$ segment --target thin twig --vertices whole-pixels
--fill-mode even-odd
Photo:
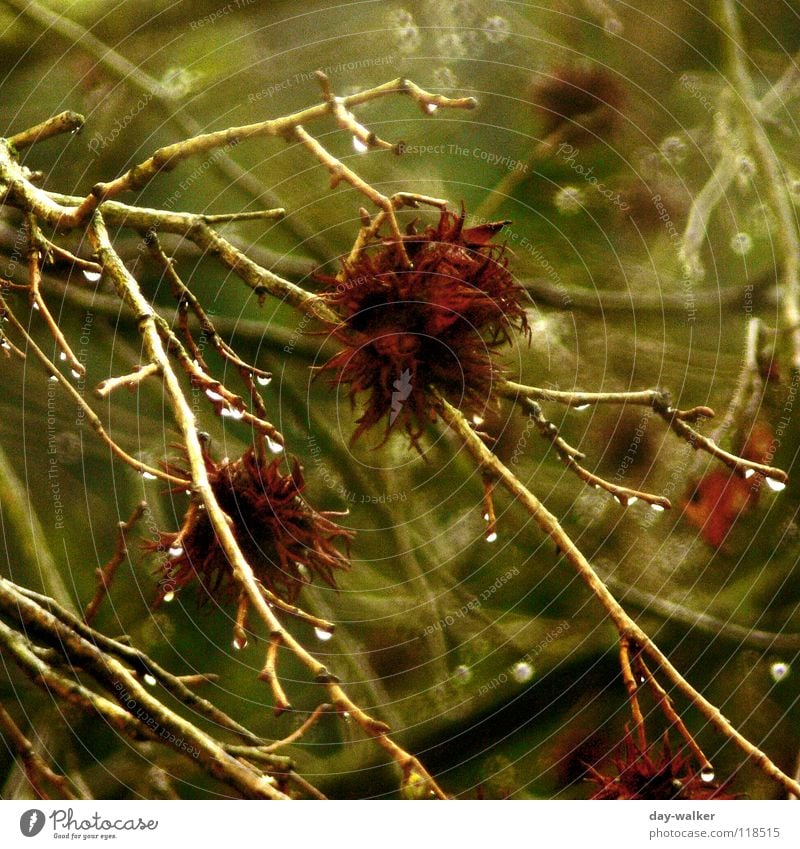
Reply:
[[[671,509],[671,502],[665,497],[615,484],[595,474],[584,467],[577,461],[585,456],[570,445],[561,437],[555,424],[545,418],[538,403],[530,398],[522,398],[522,405],[534,422],[541,435],[553,445],[565,465],[587,484],[597,489],[603,489],[608,492],[623,506],[631,505],[640,500],[649,504],[656,510]]]
[[[388,737],[388,726],[371,717],[353,702],[324,664],[315,658],[283,626],[265,597],[263,588],[257,580],[250,565],[244,557],[232,531],[229,518],[220,507],[210,484],[194,415],[184,395],[163,345],[154,310],[141,293],[138,284],[113,250],[102,216],[96,213],[91,222],[88,233],[91,244],[109,278],[114,284],[121,299],[140,316],[139,326],[145,349],[150,361],[159,365],[164,385],[189,463],[194,491],[204,504],[207,515],[230,565],[234,577],[252,607],[266,626],[271,639],[280,640],[310,672],[315,681],[326,685],[330,702],[342,712],[347,714],[385,749],[406,774],[410,769],[418,772],[427,782],[436,796],[446,798],[444,793],[420,762]]]
[[[259,675],[260,679],[268,683],[272,690],[275,704],[274,711],[275,716],[279,716],[285,711],[291,709],[291,705],[287,697],[277,674],[277,656],[283,637],[279,634],[272,634],[268,643],[265,663]]]
[[[96,570],[97,580],[97,586],[94,596],[86,607],[83,618],[87,625],[91,624],[95,617],[103,600],[107,594],[117,571],[128,555],[126,535],[132,530],[145,513],[147,509],[147,502],[141,501],[134,509],[127,521],[120,522],[118,526],[118,539],[114,553],[104,566]]]
[[[9,137],[9,141],[18,151],[57,135],[77,132],[82,128],[85,122],[84,116],[71,111],[65,111],[43,122],[14,135]]]
[[[325,714],[331,711],[331,706],[327,704],[322,704],[317,706],[313,712],[309,716],[296,730],[282,739],[262,748],[264,752],[273,752],[294,742],[304,736],[313,725]]]
[[[645,751],[647,747],[645,724],[638,698],[638,685],[631,666],[631,641],[626,635],[620,638],[620,664],[623,681],[630,701],[631,711],[638,738],[638,744],[641,751]]]
[[[39,312],[57,345],[61,349],[60,358],[67,363],[76,377],[84,377],[86,372],[85,366],[77,358],[57,323],[53,318],[41,294],[40,288],[41,276],[39,252],[37,241],[38,226],[33,215],[29,214],[27,218],[27,226],[30,242],[28,254],[29,281],[31,302],[33,309]]]
[[[0,650],[9,655],[35,683],[65,700],[101,717],[113,727],[134,739],[149,739],[168,746],[215,777],[250,798],[285,799],[285,795],[276,789],[272,778],[247,767],[226,753],[220,744],[204,732],[163,705],[138,682],[119,661],[109,657],[65,627],[47,613],[22,596],[9,591],[6,580],[0,579],[0,603],[5,614],[20,620],[26,634],[33,632],[53,637],[73,665],[76,661],[120,699],[119,705],[45,663],[32,651],[29,638],[0,622]],[[149,718],[149,722],[141,720],[132,710]],[[195,759],[188,749],[197,750],[200,755]],[[132,705],[130,711],[122,705]]]
[[[767,755],[736,730],[720,711],[694,688],[619,604],[582,553],[568,535],[554,515],[548,511],[538,499],[486,446],[461,413],[444,399],[439,397],[439,414],[460,439],[482,471],[492,474],[519,501],[545,534],[554,542],[557,548],[576,570],[583,581],[600,602],[615,625],[621,638],[634,641],[658,666],[669,680],[705,718],[727,738],[736,744],[747,757],[753,760],[764,773],[790,791],[800,796],[800,784],[780,770]]]
[[[0,730],[10,749],[16,752],[31,786],[38,797],[42,799],[51,798],[43,787],[47,782],[58,790],[58,798],[65,799],[79,799],[70,786],[67,777],[55,772],[40,755],[32,743],[25,735],[5,708],[0,703]]]
[[[702,435],[688,423],[714,417],[714,411],[705,405],[679,411],[671,405],[668,395],[662,390],[645,390],[625,392],[598,392],[562,391],[528,386],[505,380],[498,387],[498,393],[515,400],[520,397],[536,400],[549,401],[576,408],[597,404],[628,404],[651,407],[675,433],[687,442],[696,450],[702,450],[721,461],[741,477],[748,478],[755,473],[772,480],[776,487],[787,484],[788,476],[783,470],[737,456],[723,449],[710,438]]]
[[[637,670],[650,687],[662,712],[669,722],[674,725],[693,753],[700,766],[701,774],[713,774],[714,770],[706,755],[673,707],[671,700],[666,692],[649,669],[643,658],[637,654],[634,661]]]
[[[317,141],[309,145],[306,138],[310,138],[302,126],[329,113],[330,107],[326,101],[320,104],[279,118],[194,136],[183,141],[160,148],[150,157],[115,180],[97,184],[76,209],[63,211],[56,225],[65,229],[83,225],[103,201],[112,199],[125,192],[142,188],[160,173],[171,170],[187,159],[219,149],[226,150],[244,141],[262,137],[289,137],[293,134],[327,165],[331,157]],[[477,102],[472,98],[453,99],[427,92],[408,80],[399,78],[390,82],[341,99],[343,109],[392,94],[406,94],[422,106],[424,112],[428,112],[427,107],[473,108]]]
[[[190,482],[145,463],[133,457],[123,450],[106,432],[99,418],[76,389],[39,347],[10,310],[4,299],[0,295],[0,307],[5,313],[11,325],[25,340],[26,350],[32,351],[43,366],[50,379],[58,382],[78,405],[92,428],[111,450],[113,454],[140,473],[153,479],[159,478],[177,486],[188,487]]]
[[[123,387],[129,390],[135,389],[138,385],[149,377],[158,374],[158,368],[151,363],[142,366],[132,373],[110,378],[103,381],[96,387],[95,391],[98,396],[102,398],[107,396],[117,389]]]
[[[632,604],[647,614],[682,623],[692,629],[696,628],[707,633],[733,641],[741,645],[769,651],[800,651],[800,633],[781,633],[756,629],[735,623],[689,607],[684,603],[673,601],[661,594],[647,592],[615,577],[613,573],[601,575],[603,581],[617,594],[623,602]]]
[[[142,676],[149,675],[169,693],[188,707],[221,727],[233,732],[249,744],[257,746],[263,745],[264,741],[251,731],[234,720],[214,705],[191,690],[186,681],[187,676],[180,676],[171,674],[145,653],[131,646],[110,638],[93,629],[54,600],[19,585],[13,585],[14,591],[30,599],[57,618],[72,630],[89,641],[100,650],[122,660],[138,674]]]

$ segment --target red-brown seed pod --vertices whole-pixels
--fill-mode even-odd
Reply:
[[[282,474],[279,459],[268,462],[261,460],[251,448],[235,461],[215,462],[206,449],[204,456],[210,484],[219,505],[232,521],[234,535],[257,580],[268,589],[286,601],[293,602],[304,585],[317,576],[335,588],[336,571],[349,568],[349,560],[335,546],[336,541],[348,544],[353,533],[334,524],[329,513],[315,511],[302,496],[304,481],[300,465],[295,461],[290,474]],[[222,600],[235,597],[239,590],[233,579],[232,570],[202,503],[193,501],[186,512],[180,531],[160,534],[159,542],[147,545],[150,549],[165,552],[167,556],[161,567],[162,574],[156,604],[195,580],[202,587],[201,600],[209,595]],[[170,471],[187,476],[184,470],[170,465]]]
[[[380,422],[386,421],[385,439],[396,429],[403,429],[416,447],[427,420],[435,417],[431,386],[469,412],[481,412],[491,399],[492,382],[500,375],[491,353],[509,340],[512,330],[529,332],[524,305],[525,293],[509,272],[507,246],[490,244],[490,239],[504,227],[504,221],[466,229],[463,209],[460,216],[444,210],[438,223],[418,233],[411,228],[403,240],[412,268],[400,266],[396,246],[387,241],[363,252],[354,263],[346,263],[340,279],[323,278],[330,286],[322,295],[341,317],[342,323],[333,333],[344,348],[319,370],[335,373],[332,383],[347,386],[352,404],[361,392],[366,396],[352,441]]]
[[[665,734],[661,756],[651,754],[655,746],[648,746],[643,752],[634,741],[630,733],[626,733],[620,756],[613,760],[617,776],[607,776],[593,767],[589,767],[589,780],[599,785],[599,789],[593,794],[592,799],[633,800],[684,800],[731,799],[736,797],[729,794],[726,785],[715,783],[713,774],[705,775],[697,773],[680,753],[673,753]]]

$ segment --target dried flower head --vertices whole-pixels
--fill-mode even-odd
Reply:
[[[677,800],[730,799],[734,797],[727,793],[727,787],[714,782],[713,777],[698,774],[680,752],[673,754],[666,733],[661,754],[658,758],[651,756],[652,746],[647,746],[644,752],[635,742],[627,731],[622,747],[622,755],[613,760],[617,773],[615,777],[604,775],[593,767],[588,767],[589,779],[599,785],[599,789],[593,794],[592,799],[632,800]]]
[[[331,513],[315,511],[302,496],[304,481],[301,468],[295,460],[290,474],[281,474],[279,458],[267,463],[251,448],[235,461],[215,462],[204,446],[204,458],[211,487],[220,506],[233,522],[233,531],[242,552],[262,585],[287,601],[294,602],[302,587],[317,576],[335,588],[335,572],[349,567],[349,561],[335,546],[336,539],[349,543],[353,535],[330,520]],[[231,596],[237,592],[230,564],[218,541],[203,504],[194,501],[188,509],[179,532],[160,534],[159,542],[148,547],[167,553],[157,603],[169,593],[175,593],[194,580],[198,581],[206,595]],[[169,471],[186,476],[186,471],[170,464]]]
[[[549,75],[545,75],[533,85],[531,95],[533,102],[543,121],[546,136],[558,130],[566,132],[571,140],[593,136],[608,137],[618,126],[621,110],[625,100],[625,91],[617,76],[607,68],[592,64],[567,67],[555,70]]]
[[[491,352],[509,339],[513,328],[529,332],[523,303],[524,293],[509,271],[506,245],[490,245],[491,238],[504,226],[504,221],[465,229],[463,208],[460,216],[444,210],[437,225],[418,233],[411,226],[403,240],[413,267],[400,267],[396,246],[387,242],[346,264],[339,280],[326,279],[332,286],[323,295],[343,320],[334,333],[344,348],[320,370],[335,371],[334,383],[348,385],[351,404],[360,392],[369,395],[352,440],[383,420],[387,421],[384,441],[396,427],[404,429],[416,447],[427,420],[436,418],[430,387],[434,387],[452,402],[476,412],[484,409],[491,396],[491,387],[498,374]]]

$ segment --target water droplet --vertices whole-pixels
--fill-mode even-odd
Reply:
[[[738,232],[731,237],[730,244],[730,249],[736,254],[742,256],[750,252],[753,246],[753,240],[749,233],[745,232]]]
[[[519,661],[511,667],[511,675],[517,683],[525,683],[531,680],[535,671],[533,665],[526,661]]]
[[[87,270],[83,270],[83,275],[87,281],[92,282],[98,282],[101,278],[101,273],[91,271]]]
[[[59,353],[59,359],[62,361],[66,361],[67,359],[67,354],[63,351]]]
[[[497,532],[493,531],[486,535],[485,540],[487,543],[491,543],[495,542],[498,538]]]
[[[564,215],[574,215],[581,211],[584,205],[585,197],[583,190],[579,187],[575,186],[565,186],[558,191],[554,198],[554,205],[559,212]]]
[[[409,54],[414,52],[420,45],[422,40],[419,29],[413,22],[413,18],[410,22],[398,27],[395,31],[395,40],[401,53]]]
[[[192,495],[192,491],[189,489],[185,489],[187,490],[184,490],[185,495],[190,496]]]
[[[774,681],[778,682],[787,677],[790,671],[790,664],[783,662],[773,662],[770,667],[770,674]]]
[[[766,481],[767,485],[772,491],[777,492],[783,491],[786,487],[786,483],[767,476]]]
[[[229,407],[225,407],[221,409],[220,414],[222,417],[231,418],[235,420],[241,420],[244,416],[244,412],[238,409]]]
[[[34,301],[32,304],[32,309],[34,309],[36,311],[40,311],[40,307],[38,303],[39,302]]]
[[[438,105],[433,103],[426,103],[424,107],[427,114],[434,114],[438,109]]]
[[[583,411],[587,409],[591,406],[589,403],[584,403],[586,404],[581,404],[574,407],[573,409],[577,411]]]
[[[459,80],[455,73],[448,67],[443,66],[436,69],[433,74],[434,86],[438,88],[449,89],[453,89],[457,88],[459,84]]]
[[[184,553],[184,549],[180,546],[173,546],[168,549],[168,553],[170,557],[175,558],[181,557]]]
[[[476,414],[472,416],[472,422],[477,426],[481,426],[484,422],[484,418],[477,414]]]
[[[436,40],[436,47],[443,56],[450,58],[458,58],[462,57],[467,53],[461,36],[455,32],[448,32],[439,36]]]
[[[147,471],[143,471],[142,473],[142,477],[146,480],[156,480],[157,476]]]
[[[633,496],[629,497],[628,502],[627,501],[628,506],[635,504],[638,500],[638,496]]]
[[[148,673],[143,676],[144,682],[150,686],[155,686],[157,682],[156,681],[155,677]]]
[[[0,343],[0,348],[1,348],[5,350],[10,350],[10,345],[7,340],[3,339]]]
[[[223,396],[213,390],[209,388],[210,389],[206,389],[205,393],[210,400],[215,401],[223,401]]]
[[[755,470],[753,469],[746,469],[744,473],[744,477],[745,479],[749,479],[755,474]]]
[[[663,158],[669,163],[674,166],[680,165],[685,160],[687,152],[687,147],[683,139],[677,136],[669,136],[661,142],[659,150]]]
[[[623,506],[627,506],[628,501],[627,497],[618,494],[614,494],[613,497],[616,502]]]
[[[665,509],[664,505],[654,503],[650,505],[652,510],[656,512],[663,512],[666,510]]]
[[[52,375],[48,378],[49,382],[56,382],[58,381],[58,377],[56,375]]]
[[[272,377],[270,376],[259,375],[256,379],[257,383],[261,386],[267,386],[272,382]]]
[[[387,22],[392,26],[396,26],[400,27],[409,25],[414,23],[413,15],[407,9],[396,9],[387,16]]]
[[[242,650],[247,647],[248,643],[247,637],[243,635],[238,635],[234,637],[232,645],[234,649],[238,651]]]
[[[498,15],[487,18],[483,25],[483,33],[489,43],[501,43],[507,40],[511,32],[511,28],[507,19]]]
[[[79,379],[81,376],[80,372],[74,369],[71,369],[71,373],[74,379]]]
[[[714,770],[710,767],[706,767],[701,770],[700,776],[702,781],[706,783],[713,782],[715,778],[715,774]]]
[[[354,149],[358,153],[366,153],[369,148],[367,144],[357,137],[353,135],[352,141]]]
[[[489,520],[489,514],[488,512],[484,512],[482,515],[482,518],[486,521],[488,522]]]
[[[175,597],[175,593],[172,591],[168,591],[163,597],[163,601],[166,603],[170,603],[173,601]]]
[[[452,677],[456,684],[463,685],[469,683],[473,676],[472,670],[466,664],[460,664],[454,668]]]
[[[177,99],[186,96],[192,89],[200,73],[182,67],[173,67],[168,69],[161,79],[160,84],[165,95],[170,98]]]
[[[279,454],[284,451],[284,447],[279,443],[275,441],[268,436],[265,437],[268,449],[274,454]]]
[[[323,629],[317,626],[314,631],[317,638],[321,641],[326,642],[333,638],[333,633],[329,631]]]
[[[748,180],[756,174],[756,166],[754,161],[751,157],[744,155],[738,156],[737,165],[737,169],[738,177],[744,180]]]

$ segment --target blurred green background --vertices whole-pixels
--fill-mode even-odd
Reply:
[[[618,6],[622,33],[611,32],[579,2],[282,2],[84,3],[0,3],[1,129],[9,135],[67,108],[87,116],[81,134],[36,145],[23,158],[51,190],[79,194],[186,135],[279,116],[319,100],[313,70],[325,68],[338,95],[404,75],[439,93],[476,96],[478,109],[425,115],[403,98],[378,100],[358,109],[358,117],[386,139],[430,147],[429,153],[359,155],[330,120],[307,128],[383,193],[405,190],[440,196],[475,212],[509,172],[499,161],[526,163],[546,131],[547,118],[536,106],[536,88],[564,69],[602,67],[623,94],[612,133],[575,142],[579,163],[631,207],[623,212],[557,154],[538,159],[491,216],[512,221],[506,231],[516,275],[555,286],[562,298],[531,300],[532,338],[503,354],[508,372],[538,386],[603,390],[664,386],[681,407],[708,404],[723,413],[735,390],[748,318],[758,314],[770,328],[780,319],[773,289],[781,258],[763,176],[744,162],[712,217],[702,254],[706,277],[685,283],[673,236],[653,211],[652,194],[661,194],[677,231],[716,164],[744,139],[736,98],[727,92],[712,4],[665,0]],[[349,448],[355,417],[346,400],[308,372],[333,351],[297,314],[269,299],[261,306],[236,276],[189,248],[172,242],[180,270],[238,351],[276,374],[264,397],[269,414],[305,466],[312,504],[351,511],[343,523],[357,531],[353,567],[336,592],[320,586],[304,593],[305,605],[338,623],[336,638],[323,644],[303,625],[288,623],[374,715],[386,721],[451,794],[492,798],[588,797],[585,764],[607,761],[630,714],[619,674],[615,634],[597,604],[520,508],[498,494],[498,541],[484,541],[480,476],[454,441],[432,427],[423,459],[398,436],[377,451],[378,433]],[[555,514],[642,625],[692,683],[784,770],[794,774],[800,742],[800,668],[775,682],[773,663],[793,663],[800,643],[800,595],[797,475],[779,496],[767,492],[716,551],[681,514],[678,504],[710,464],[639,409],[570,411],[545,409],[598,473],[671,497],[677,509],[657,516],[640,503],[626,509],[572,477],[518,411],[502,407],[491,422],[506,461],[527,436],[514,469]],[[110,458],[61,393],[50,397],[66,520],[58,528],[48,478],[48,380],[35,363],[1,359],[0,442],[4,456],[2,574],[83,606],[94,591],[94,570],[112,554],[114,526],[144,497],[152,510],[139,535],[177,527],[187,502]],[[257,208],[274,199],[289,211],[285,221],[228,225],[223,232],[265,263],[292,261],[293,280],[315,288],[314,270],[334,271],[355,237],[362,198],[347,186],[330,191],[328,173],[295,145],[264,138],[231,151],[240,179],[226,163],[190,161],[123,201],[215,214]],[[280,661],[296,713],[273,719],[268,688],[257,680],[264,642],[231,651],[231,609],[197,608],[191,592],[153,612],[156,562],[134,544],[97,622],[103,632],[127,635],[174,671],[219,673],[203,693],[261,734],[283,737],[319,702],[320,692],[288,655]],[[227,792],[164,750],[131,745],[90,720],[65,712],[11,669],[0,675],[0,697],[16,717],[42,731],[50,755],[104,798],[159,796],[158,766],[168,771],[182,797],[210,797]],[[100,380],[135,368],[141,353],[135,325],[104,290],[71,280],[68,295],[51,289],[47,300],[88,367],[84,391],[125,449],[155,463],[171,453],[175,429],[156,382],[100,403],[90,392]],[[399,774],[357,730],[329,716],[291,750],[303,775],[333,797],[397,796]],[[761,1],[740,4],[759,94],[780,77],[800,43],[800,18],[790,4]],[[678,698],[677,704],[718,771],[740,794],[770,799],[780,792]],[[774,463],[793,472],[800,430],[783,337],[777,337],[778,364],[757,414],[774,425],[789,416]],[[114,239],[153,301],[170,306],[170,294],[128,230]],[[237,456],[248,442],[246,426],[214,418],[210,405],[200,412],[218,455]],[[776,112],[769,132],[789,171],[800,176],[795,110]],[[0,751],[0,797],[26,793],[6,751]],[[730,624],[784,634],[783,649],[742,637]],[[12,257],[16,218],[3,213],[1,275]],[[652,739],[663,733],[663,719],[647,704]],[[7,485],[13,473],[27,496],[19,501]],[[210,357],[219,377],[236,378]],[[639,428],[634,461],[625,461]],[[741,448],[730,431],[723,445]],[[64,16],[55,24],[39,8]]]

